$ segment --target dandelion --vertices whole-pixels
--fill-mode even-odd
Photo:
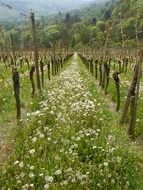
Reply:
[[[63,173],[62,172],[61,170],[57,170],[55,173],[55,175],[59,175]]]
[[[37,142],[37,137],[34,137],[32,140],[33,143]]]
[[[128,180],[126,183],[126,186],[130,186],[130,182]]]
[[[45,184],[44,187],[44,189],[49,189],[49,184]]]
[[[21,173],[20,177],[22,178],[26,175],[24,173]]]
[[[41,173],[40,172],[39,177],[43,177],[44,175],[45,174]]]
[[[62,153],[66,150],[63,148],[61,150],[60,148],[60,153]]]
[[[76,141],[80,141],[81,139],[82,138],[78,137],[77,136]]]
[[[136,122],[139,123],[140,121],[140,119],[136,119]]]
[[[54,179],[52,176],[46,176],[45,179],[46,182],[52,183]]]
[[[29,178],[34,178],[34,173],[32,172],[30,173],[29,174]]]
[[[97,185],[99,188],[101,186],[99,182]]]
[[[72,168],[68,168],[66,171],[68,173],[70,173],[74,170]]]
[[[29,117],[32,115],[29,113],[27,113],[26,116]]]
[[[29,185],[28,184],[24,184],[26,185],[22,186],[22,189],[28,189]]]
[[[35,153],[35,149],[32,149],[28,152],[32,155]]]
[[[108,163],[106,162],[104,162],[104,166],[107,167],[108,167]]]
[[[73,183],[77,182],[76,181],[76,179],[74,178],[70,181]]]
[[[86,183],[86,181],[81,181],[80,183],[81,185],[85,185]]]
[[[117,162],[120,163],[122,159],[121,157],[117,157]]]
[[[50,111],[50,114],[53,115],[54,115],[54,111]]]
[[[40,138],[43,139],[45,137],[44,134],[40,134]]]
[[[101,103],[98,103],[97,106],[101,106]]]
[[[115,180],[113,178],[111,181],[112,184],[115,184]]]
[[[19,161],[15,161],[14,164],[15,165],[19,164]]]
[[[34,171],[33,170],[35,169],[34,166],[30,166],[30,170]]]
[[[67,185],[68,183],[68,181],[66,180],[60,183],[62,185]]]
[[[22,168],[24,167],[24,165],[23,161],[19,163],[19,167]]]

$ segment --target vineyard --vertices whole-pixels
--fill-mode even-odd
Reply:
[[[142,72],[143,52],[139,40],[138,32],[136,31],[137,48],[127,48],[125,45],[126,41],[121,22],[121,16],[119,21],[122,47],[118,48],[108,47],[115,22],[109,23],[102,42],[99,46],[93,39],[85,47],[80,47],[77,51],[61,39],[49,42],[48,48],[40,47],[39,42],[40,34],[33,11],[30,16],[30,40],[28,49],[16,46],[15,37],[12,32],[9,36],[1,26],[0,33],[2,39],[0,55],[0,148],[0,190],[42,190],[46,189],[55,190],[143,190],[143,149],[142,145],[143,137],[143,83]],[[65,25],[70,28],[70,21]],[[70,31],[66,37],[69,40]]]

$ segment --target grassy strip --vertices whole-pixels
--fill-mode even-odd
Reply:
[[[27,126],[18,131],[15,146],[15,151],[4,171],[0,175],[0,189],[5,190],[9,188],[13,190],[22,189],[29,189],[42,190],[46,189],[61,190],[70,190],[74,189],[79,190],[83,189],[98,190],[118,190],[123,189],[135,190],[133,189],[142,190],[142,176],[139,171],[137,165],[139,159],[130,147],[130,143],[122,130],[115,129],[113,126],[115,122],[114,114],[108,111],[106,104],[101,96],[94,86],[86,70],[75,56],[71,61],[71,65],[57,77],[52,81],[50,82],[45,90],[44,101],[39,102],[39,109],[29,114]]]

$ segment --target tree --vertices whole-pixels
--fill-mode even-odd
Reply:
[[[91,23],[92,25],[96,25],[97,21],[96,17],[94,17],[93,19],[92,17]]]
[[[43,32],[42,30],[40,36],[41,37],[40,40],[40,44],[45,47],[45,48],[50,47],[50,43],[53,42],[59,41],[60,37],[60,32],[57,27],[58,26],[54,25],[50,27],[46,27]]]
[[[71,28],[71,17],[69,13],[67,13],[65,19],[65,24],[68,29]]]
[[[69,35],[69,31],[63,22],[59,27],[59,35],[61,40],[63,44],[63,45],[67,46],[71,40],[71,35]]]
[[[98,21],[97,24],[97,29],[98,27],[100,31],[103,32],[105,31],[106,27],[106,25],[104,21]]]
[[[123,30],[126,35],[129,39],[131,39],[135,38],[136,35],[135,30],[136,19],[132,17],[130,18],[126,21],[122,22],[122,24]]]
[[[91,28],[91,32],[92,38],[97,38],[99,31],[99,29],[95,26]]]
[[[109,9],[110,10],[105,10],[103,18],[106,20],[109,20],[111,17],[111,10]]]
[[[24,47],[25,48],[29,48],[31,39],[30,33],[28,32],[24,32],[22,35],[22,43]]]

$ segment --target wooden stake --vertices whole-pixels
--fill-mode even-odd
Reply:
[[[142,71],[142,67],[143,55],[143,51],[140,51],[140,58],[137,68],[138,66],[138,72],[136,80],[134,81],[134,85],[132,90],[131,93],[131,104],[130,108],[131,106],[130,117],[130,122],[129,126],[128,133],[132,140],[135,140],[135,130],[136,120],[137,108],[137,104],[139,92],[140,78],[141,80]]]
[[[115,82],[117,94],[117,104],[116,111],[118,112],[120,108],[120,80],[118,74],[119,76],[120,72],[114,72],[113,74],[113,78]]]
[[[21,115],[21,111],[20,96],[20,85],[19,78],[19,74],[16,68],[17,67],[13,67],[12,72],[13,76],[12,79],[13,79],[14,93],[16,102],[17,114],[17,119],[19,120]]]
[[[13,35],[12,34],[10,35],[11,41],[12,55],[14,64],[16,67],[16,58],[14,44]]]
[[[32,89],[32,95],[30,96],[34,97],[35,93],[35,89],[34,76],[35,69],[35,65],[32,65],[31,67],[30,74],[30,78]]]
[[[37,43],[36,32],[35,17],[33,11],[31,14],[31,19],[32,29],[31,27],[32,31],[33,44],[34,52],[34,56],[36,71],[37,85],[37,86],[39,93],[41,93],[41,89],[40,76],[39,68],[39,64],[38,59],[39,61],[38,50]]]
[[[131,96],[134,96],[132,92],[134,91],[134,88],[135,90],[137,85],[138,87],[137,91],[138,90],[139,92],[139,83],[141,75],[141,68],[143,56],[143,51],[141,50],[139,54],[140,58],[140,59],[136,65],[135,70],[134,76],[132,81],[131,84],[130,88],[129,89],[127,97],[123,111],[122,116],[121,114],[120,124],[123,124],[125,121],[127,114],[131,101]],[[136,99],[135,101],[137,101],[137,96]],[[133,106],[133,102],[132,100],[132,104]],[[138,95],[139,94],[135,95],[138,96]]]

